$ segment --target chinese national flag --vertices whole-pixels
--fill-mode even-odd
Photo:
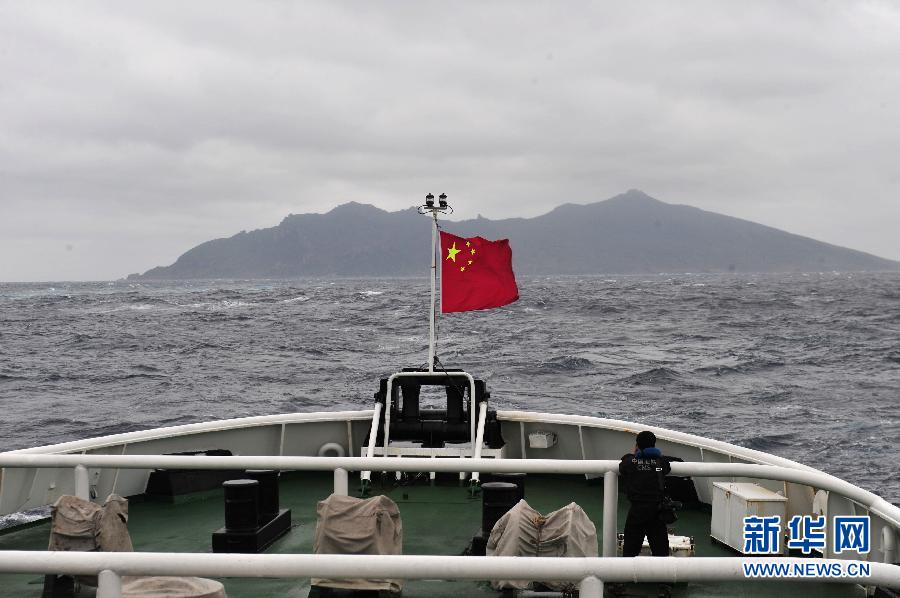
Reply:
[[[440,231],[441,260],[441,309],[442,313],[467,311],[494,308],[509,304],[518,299],[518,291],[512,267],[512,255],[508,240],[490,241],[480,237],[464,238]]]

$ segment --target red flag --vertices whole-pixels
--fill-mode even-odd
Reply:
[[[464,238],[441,231],[441,309],[442,313],[467,311],[494,308],[509,304],[518,299],[518,291],[512,267],[512,254],[507,240],[490,241],[480,237]]]

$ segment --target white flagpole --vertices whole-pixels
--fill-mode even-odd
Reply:
[[[438,232],[437,217],[437,210],[432,210],[433,219],[431,252],[432,256],[431,275],[431,300],[430,323],[430,334],[428,364],[428,372],[434,372],[435,343],[436,293],[436,269],[437,265],[436,256],[436,248]]]
[[[450,213],[454,212],[447,202],[447,195],[442,193],[437,200],[439,204],[435,205],[434,197],[430,192],[426,197],[425,204],[418,207],[418,213],[423,214],[430,214],[433,220],[432,227],[432,238],[431,251],[432,255],[431,274],[431,299],[430,322],[428,368],[429,373],[434,372],[435,353],[436,288],[438,242],[438,213]]]

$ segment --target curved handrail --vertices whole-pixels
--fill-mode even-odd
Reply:
[[[621,558],[617,557],[559,558],[548,557],[396,555],[239,554],[118,552],[4,551],[0,566],[0,573],[53,573],[75,575],[90,575],[112,570],[119,575],[152,575],[220,577],[278,577],[289,578],[320,577],[344,579],[371,578],[486,580],[495,579],[580,581],[591,576],[609,582],[759,581],[774,579],[745,575],[744,565],[775,564],[806,567],[811,563],[824,566],[841,567],[845,572],[851,564],[869,575],[824,577],[781,575],[774,578],[802,581],[864,584],[900,588],[900,565],[831,559],[715,557],[698,558],[658,557]]]
[[[18,454],[38,454],[94,450],[114,446],[221,431],[276,425],[301,424],[307,423],[370,420],[374,413],[373,409],[361,410],[275,414],[208,421],[155,428],[109,435],[48,445],[18,449],[8,452]]]

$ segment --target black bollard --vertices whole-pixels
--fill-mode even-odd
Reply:
[[[259,513],[258,524],[262,526],[277,517],[279,513],[279,496],[278,471],[274,470],[247,470],[246,474],[249,479],[256,480],[259,484]]]
[[[251,479],[239,479],[223,482],[225,506],[225,529],[229,532],[247,532],[256,530],[259,525],[259,482]]]
[[[225,526],[212,534],[212,544],[213,552],[250,553],[259,553],[266,549],[276,540],[290,530],[291,522],[291,514],[289,509],[279,509],[278,486],[278,471],[250,471],[245,474],[257,479],[240,479],[223,482],[225,501]]]
[[[523,473],[493,473],[486,476],[486,482],[507,482],[516,484],[518,488],[518,500],[521,500],[525,498],[526,479],[527,474]]]
[[[507,482],[488,482],[481,485],[483,501],[482,520],[482,530],[485,536],[489,536],[495,524],[502,516],[518,502],[518,485]]]

